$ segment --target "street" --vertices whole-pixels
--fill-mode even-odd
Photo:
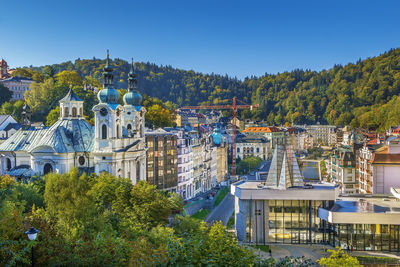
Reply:
[[[223,200],[218,206],[214,208],[205,220],[207,223],[212,224],[217,221],[222,221],[223,225],[226,225],[234,210],[234,197],[229,192],[226,197]]]

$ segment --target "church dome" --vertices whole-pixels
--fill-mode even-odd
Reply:
[[[214,145],[218,146],[222,145],[225,141],[225,140],[224,136],[220,133],[220,129],[219,128],[215,128],[213,131],[212,135],[211,133],[212,140]]]
[[[112,88],[105,88],[99,91],[97,96],[99,100],[101,103],[116,104],[119,102],[120,95],[118,91]]]
[[[118,91],[113,88],[113,70],[110,65],[109,60],[109,52],[107,49],[107,55],[105,67],[103,69],[103,89],[98,92],[97,96],[99,100],[101,103],[114,104],[118,104],[120,96]]]
[[[123,98],[125,105],[141,106],[142,102],[142,97],[140,93],[138,91],[134,90],[134,91],[129,92],[124,95]]]

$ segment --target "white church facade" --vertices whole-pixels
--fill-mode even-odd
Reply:
[[[0,174],[9,174],[13,176],[27,178],[34,176],[40,176],[50,172],[65,173],[76,167],[82,172],[99,174],[103,172],[108,172],[116,176],[128,178],[135,184],[140,180],[146,180],[146,152],[144,130],[146,109],[142,105],[142,97],[136,87],[137,82],[132,63],[128,78],[129,87],[127,92],[123,97],[124,105],[117,104],[121,95],[113,87],[113,74],[109,62],[109,57],[107,53],[106,65],[103,70],[103,89],[98,92],[99,103],[93,107],[95,122],[94,127],[85,121],[83,115],[83,101],[70,90],[66,96],[60,100],[60,116],[58,121],[48,128],[36,128],[30,126],[30,108],[25,104],[23,114],[24,118],[23,127],[12,136],[0,145]]]

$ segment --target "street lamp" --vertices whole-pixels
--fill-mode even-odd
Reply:
[[[37,235],[39,232],[39,230],[38,230],[33,227],[32,227],[27,231],[24,233],[27,234],[29,240],[32,241],[36,240],[37,236]],[[34,267],[34,254],[33,245],[31,248],[31,266]]]

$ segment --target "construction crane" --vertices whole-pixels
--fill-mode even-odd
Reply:
[[[236,128],[237,110],[240,109],[248,109],[252,110],[254,108],[258,108],[258,104],[253,105],[249,105],[235,98],[234,96],[232,100],[232,105],[213,105],[191,106],[185,106],[179,109],[184,110],[209,109],[215,110],[218,109],[231,109],[232,111],[232,175],[236,177]],[[242,103],[239,105],[235,104],[238,102]]]

